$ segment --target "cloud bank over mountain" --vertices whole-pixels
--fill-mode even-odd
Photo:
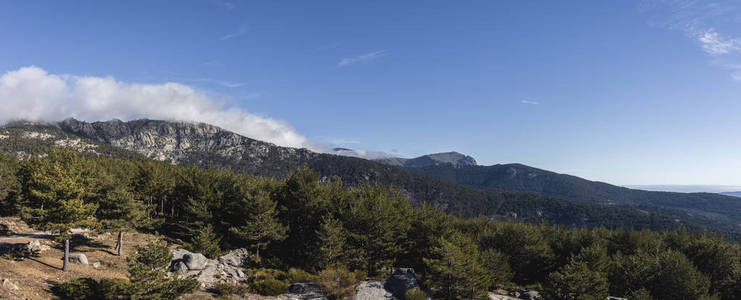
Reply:
[[[159,84],[148,84],[130,83],[119,81],[112,77],[90,77],[61,74],[51,74],[39,67],[31,66],[8,72],[0,77],[0,123],[16,120],[45,121],[58,121],[70,117],[88,121],[108,120],[113,119],[130,120],[143,118],[202,122],[212,124],[248,137],[273,143],[281,146],[302,147],[324,152],[324,147],[311,141],[299,133],[287,122],[253,114],[239,108],[228,107],[203,93],[187,85],[171,82]]]

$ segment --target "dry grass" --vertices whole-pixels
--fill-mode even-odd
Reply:
[[[138,233],[126,233],[124,241],[124,257],[115,256],[114,248],[116,241],[116,234],[104,233],[92,236],[89,240],[82,239],[86,244],[71,242],[71,251],[85,253],[91,266],[86,266],[70,264],[69,272],[62,272],[62,261],[63,251],[60,244],[48,239],[21,237],[10,239],[6,237],[1,242],[8,243],[26,243],[31,240],[38,239],[44,244],[50,245],[52,249],[42,253],[40,257],[35,257],[17,261],[0,258],[0,299],[54,299],[51,289],[56,284],[72,279],[83,277],[90,277],[95,279],[116,278],[126,278],[128,271],[125,259],[125,255],[133,253],[137,245],[143,245],[157,238],[156,236]],[[32,232],[25,224],[21,225],[17,219],[12,221],[14,234],[27,234]],[[1,286],[2,279],[8,279],[19,288],[15,292]],[[92,267],[93,262],[101,262],[100,267],[96,269]],[[3,222],[8,223],[8,218],[3,218]]]

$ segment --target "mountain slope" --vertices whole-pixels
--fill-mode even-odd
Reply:
[[[631,189],[612,185],[605,183],[586,180],[575,176],[560,174],[519,164],[506,164],[489,166],[472,166],[456,168],[444,165],[407,168],[411,172],[465,185],[471,187],[500,192],[526,192],[603,204],[618,205],[646,205],[663,207],[682,210],[690,214],[698,214],[713,218],[724,218],[737,222],[741,222],[741,200],[730,196],[710,193],[690,193],[656,192]]]
[[[694,231],[704,231],[710,229],[725,233],[736,234],[731,223],[715,222],[706,218],[648,205],[632,207],[618,207],[550,197],[529,193],[496,192],[477,189],[417,174],[401,168],[363,159],[327,154],[315,153],[305,149],[286,148],[255,140],[206,124],[144,120],[127,122],[115,121],[88,123],[70,119],[57,124],[37,124],[21,123],[0,129],[0,134],[8,137],[0,139],[0,150],[16,153],[22,147],[29,154],[43,155],[44,150],[51,146],[84,145],[93,145],[95,149],[71,147],[88,155],[103,155],[139,159],[150,158],[182,165],[194,164],[203,167],[227,167],[259,176],[284,177],[290,172],[304,165],[319,172],[326,178],[337,175],[345,182],[355,185],[368,181],[392,185],[401,189],[415,205],[426,203],[458,215],[469,217],[483,216],[494,219],[512,218],[519,221],[539,222],[544,220],[554,224],[561,224],[571,227],[592,227],[597,226],[634,228],[669,229],[684,226]]]

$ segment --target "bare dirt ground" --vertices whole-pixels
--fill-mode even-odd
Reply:
[[[91,233],[87,234],[90,238],[86,239],[79,236],[70,242],[71,252],[81,252],[87,256],[90,266],[71,264],[68,273],[62,272],[62,262],[63,252],[62,245],[54,241],[52,236],[45,233],[36,232],[16,218],[0,218],[0,243],[15,244],[25,244],[32,240],[39,240],[42,244],[49,245],[51,249],[43,252],[40,256],[18,260],[0,258],[0,299],[55,299],[51,289],[54,285],[72,279],[83,277],[90,277],[95,279],[114,278],[126,278],[128,271],[125,256],[134,252],[137,245],[143,245],[158,238],[152,235],[137,233],[126,233],[124,239],[124,257],[115,256],[116,233]],[[206,293],[197,293],[186,298],[189,299],[208,299],[213,297]],[[92,267],[93,262],[100,262],[100,266],[96,268]]]

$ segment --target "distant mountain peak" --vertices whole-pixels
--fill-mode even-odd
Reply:
[[[419,157],[410,159],[400,158],[387,158],[377,159],[376,161],[386,164],[395,166],[414,167],[419,167],[439,165],[451,165],[455,167],[472,166],[478,165],[476,161],[473,157],[459,153],[459,152],[452,151],[450,152],[446,152],[423,155]]]

